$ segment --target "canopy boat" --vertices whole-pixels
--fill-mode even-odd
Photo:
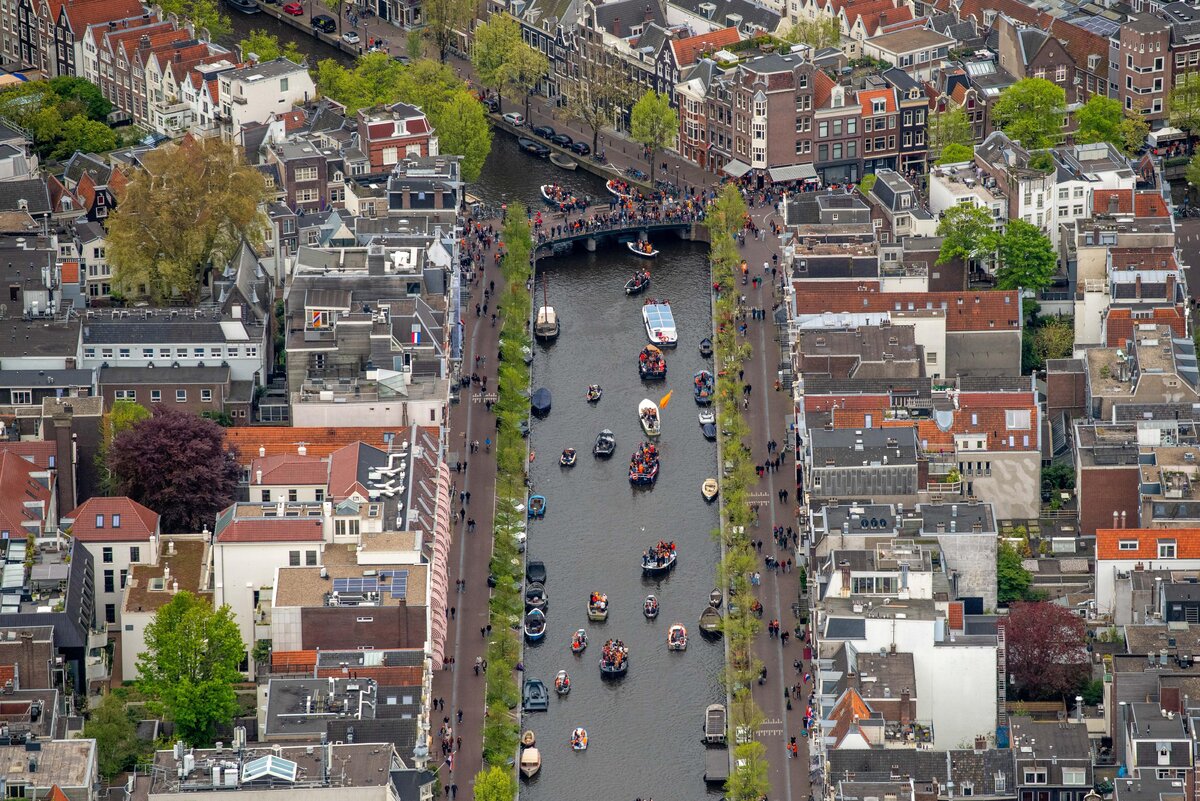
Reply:
[[[549,414],[552,406],[552,396],[549,390],[543,387],[535,390],[531,396],[531,410],[535,416],[544,418]]]
[[[587,635],[585,629],[579,629],[574,634],[572,638],[571,649],[573,653],[578,654],[582,653],[587,648]]]
[[[571,738],[571,746],[573,750],[578,751],[586,750],[588,746],[588,734],[586,730],[581,727],[574,728]]]
[[[707,406],[712,403],[715,386],[715,381],[712,373],[706,370],[701,370],[694,374],[693,384],[694,398],[697,404],[703,406]]]
[[[560,457],[560,464],[563,466],[570,467],[575,465],[577,458],[577,454],[576,449],[568,447],[564,449]]]
[[[527,730],[523,732],[521,739],[521,745],[525,748],[533,747],[536,743],[536,738],[535,733],[531,730]]]
[[[658,407],[654,402],[648,399],[643,399],[640,403],[638,407],[639,420],[645,433],[648,437],[656,437],[660,435],[661,431],[661,422]]]
[[[603,390],[601,386],[597,384],[593,384],[588,387],[586,395],[586,400],[590,403],[596,403],[602,398]]]
[[[523,687],[522,702],[524,711],[545,711],[549,705],[549,698],[548,691],[544,683],[540,679],[530,678],[525,680]]]
[[[611,179],[606,182],[606,189],[612,194],[619,199],[629,199],[633,196],[630,187],[623,181]]]
[[[525,605],[527,610],[539,609],[545,612],[548,606],[548,596],[544,584],[537,582],[532,582],[527,585],[525,591]]]
[[[594,621],[601,622],[607,619],[609,612],[609,603],[606,594],[594,591],[590,594],[587,612],[588,619]]]
[[[600,432],[593,449],[594,455],[601,457],[611,457],[615,450],[615,436],[611,430],[605,429]]]
[[[727,732],[727,718],[726,709],[723,704],[716,703],[708,706],[705,711],[705,743],[710,744],[720,744],[726,742]]]
[[[659,254],[658,250],[653,248],[648,241],[640,240],[636,242],[632,241],[627,243],[628,249],[636,255],[645,258],[654,258]]]
[[[678,623],[672,625],[669,630],[667,638],[667,646],[669,651],[682,651],[686,650],[688,638],[687,630],[683,625]]]
[[[655,595],[651,594],[646,597],[643,606],[643,612],[645,617],[649,620],[653,620],[658,616],[659,610],[659,604]]]
[[[719,637],[721,634],[721,623],[722,617],[719,611],[714,607],[709,604],[702,613],[699,620],[699,627],[702,634],[712,637]]]
[[[718,587],[710,593],[709,603],[712,608],[717,609],[721,607],[723,600],[723,593]]]
[[[535,582],[545,584],[547,577],[547,571],[544,562],[537,560],[532,560],[528,562],[526,569],[526,580],[531,583]]]
[[[569,694],[571,687],[571,683],[570,678],[566,670],[560,670],[556,675],[554,683],[557,694],[561,696]]]
[[[558,337],[560,328],[556,313],[553,307],[549,306],[543,306],[538,309],[534,330],[535,337],[541,340],[552,340]]]
[[[650,273],[647,271],[641,271],[633,276],[624,286],[625,294],[630,296],[638,294],[646,289],[650,284]]]
[[[544,496],[540,495],[533,495],[529,497],[528,508],[528,516],[531,518],[540,518],[544,517],[546,508],[546,500]]]
[[[700,355],[704,358],[711,358],[713,354],[713,344],[711,339],[707,337],[701,339],[699,346]]]
[[[659,462],[657,446],[644,441],[630,459],[629,480],[633,485],[650,485],[655,484],[659,470]]]
[[[719,492],[719,485],[717,479],[710,477],[705,480],[702,484],[701,491],[704,500],[710,502],[716,499]]]
[[[674,568],[677,558],[676,543],[660,540],[656,545],[643,552],[641,566],[644,573],[654,575],[664,574]]]
[[[525,615],[524,632],[525,636],[528,641],[533,642],[539,641],[544,638],[546,630],[546,615],[541,609],[533,608]]]
[[[579,164],[574,160],[566,156],[556,152],[552,152],[549,159],[554,165],[566,170],[575,171]]]
[[[667,301],[662,301],[651,299],[644,304],[642,312],[647,335],[651,343],[661,346],[677,346],[678,338],[677,331],[670,305]]]
[[[530,747],[525,749],[521,752],[520,761],[520,772],[526,779],[530,779],[539,772],[541,765],[541,758],[539,750],[535,747]]]
[[[667,365],[662,351],[654,345],[646,345],[639,355],[639,373],[642,379],[660,379],[665,377],[667,373]]]
[[[629,660],[629,650],[620,639],[610,639],[604,644],[599,664],[602,677],[618,677],[626,674]]]

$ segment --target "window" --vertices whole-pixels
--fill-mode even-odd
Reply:
[[[823,121],[818,124],[818,135],[822,138],[826,138],[829,134],[829,126],[827,122]]]
[[[161,401],[161,390],[151,390],[151,403],[157,403]]]
[[[1027,409],[1019,409],[1017,410],[1006,410],[1006,428],[1010,430],[1026,430],[1031,428],[1031,412]]]
[[[1172,559],[1176,558],[1176,540],[1158,540],[1158,559]]]
[[[105,621],[109,624],[113,624],[116,622],[115,617],[115,604],[105,604]]]
[[[308,550],[305,552],[306,562],[305,560],[306,566],[315,566],[319,563],[317,558],[318,552],[315,550]]]
[[[298,550],[294,550],[289,552],[289,566],[301,566],[301,552]]]
[[[1002,771],[997,771],[994,776],[994,788],[996,794],[1002,794],[1006,792],[1007,775]]]
[[[113,547],[104,547],[102,550],[102,563],[109,564],[113,563]],[[103,528],[103,516],[99,515],[97,517],[97,528]]]
[[[356,617],[356,622],[361,623],[373,623],[373,617],[365,616]]]
[[[1139,547],[1139,544],[1137,540],[1119,540],[1118,547],[1118,551],[1137,551]]]
[[[317,502],[322,502],[324,499],[324,490],[318,487],[314,491],[314,497]]]
[[[1047,770],[1044,768],[1037,768],[1033,769],[1027,768],[1024,771],[1024,784],[1029,785],[1043,785],[1047,783]]]
[[[120,514],[112,514],[112,527],[115,529],[120,528],[121,522],[121,518]]]
[[[212,389],[201,389],[201,402],[211,402],[213,398]]]
[[[176,402],[187,402],[187,391],[179,388],[176,392]]]
[[[296,182],[317,180],[317,170],[315,166],[310,166],[306,167],[300,167],[295,170],[295,178]]]
[[[11,400],[13,405],[31,405],[33,401],[31,390],[11,390]]]
[[[855,135],[857,132],[857,118],[850,118],[846,120],[846,131],[847,135]]]
[[[142,348],[142,357],[148,359],[153,358],[154,352],[154,348]]]
[[[115,578],[114,571],[110,569],[111,570],[105,570],[103,574],[103,591],[106,593],[113,593],[115,590]]]
[[[130,548],[129,561],[132,563],[136,563],[140,562],[140,546],[131,546]]]
[[[121,590],[124,590],[126,586],[128,575],[128,569],[123,569],[119,571],[119,586]]]
[[[262,489],[260,495],[261,501],[268,504],[271,500],[271,491],[268,489]]]
[[[288,498],[289,502],[296,502],[298,499],[298,491],[293,488],[288,490]]]
[[[131,401],[136,400],[136,390],[115,390],[114,395],[116,400],[129,400]]]
[[[1082,767],[1062,767],[1063,784],[1070,786],[1080,786],[1085,784],[1087,771]]]
[[[962,795],[965,797],[968,796],[973,796],[973,783],[969,782],[963,782],[960,786]]]
[[[123,359],[127,359],[131,357],[131,348],[122,347],[124,348],[119,348],[118,352],[119,358]]]
[[[1066,80],[1067,76],[1067,69],[1065,65],[1059,65],[1056,70],[1056,81],[1061,83]]]

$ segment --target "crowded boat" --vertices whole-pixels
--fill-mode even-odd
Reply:
[[[673,651],[682,651],[686,650],[688,638],[687,629],[681,624],[673,624],[670,628],[668,633],[667,642],[668,650]]]
[[[646,345],[639,354],[639,373],[642,379],[660,379],[665,377],[667,373],[667,365],[662,351],[654,345]]]
[[[567,212],[577,209],[582,210],[587,208],[587,200],[578,198],[571,194],[561,186],[557,184],[548,184],[540,186],[540,192],[544,201],[561,212]]]
[[[620,639],[610,639],[604,644],[600,660],[600,670],[603,675],[624,675],[627,671],[629,659],[629,649]]]
[[[577,458],[577,453],[575,448],[568,447],[564,449],[560,457],[560,464],[563,466],[570,467],[575,465]]]
[[[646,436],[651,437],[657,437],[661,432],[661,421],[658,407],[654,402],[649,399],[643,399],[640,403],[638,409],[639,419]]]
[[[659,610],[659,603],[655,595],[651,594],[646,597],[643,606],[643,611],[644,615],[647,619],[652,620],[658,616]]]
[[[571,738],[571,746],[573,750],[578,751],[586,750],[588,746],[588,734],[586,730],[581,727],[574,728]]]
[[[636,255],[646,258],[654,258],[659,254],[658,250],[653,248],[651,244],[645,240],[640,240],[635,242],[631,240],[627,245],[628,249]]]
[[[556,691],[559,695],[565,695],[569,693],[571,688],[571,681],[569,675],[566,670],[559,670],[556,676],[554,683]]]
[[[594,454],[599,457],[611,457],[615,450],[615,436],[611,430],[605,429],[598,434],[593,450]]]
[[[659,469],[659,459],[657,447],[653,444],[648,442],[642,442],[631,458],[629,472],[629,481],[636,485],[650,485],[656,481]]]
[[[590,403],[596,403],[601,399],[603,392],[602,387],[598,384],[593,384],[588,387],[586,394],[586,400]]]
[[[594,591],[590,594],[587,615],[589,620],[598,621],[603,621],[607,619],[609,611],[609,603],[606,594]]]
[[[642,309],[643,318],[648,339],[652,343],[664,347],[673,347],[677,345],[678,339],[678,333],[669,301],[665,300],[650,299],[645,302]]]
[[[626,295],[634,295],[639,293],[646,289],[650,283],[650,274],[648,270],[636,272],[633,277],[626,282],[624,287]]]
[[[615,197],[620,200],[625,200],[632,199],[633,194],[633,190],[627,182],[616,179],[611,179],[606,182],[606,189]]]
[[[586,648],[588,643],[586,631],[583,629],[579,629],[573,634],[572,638],[571,649],[573,653],[578,654],[582,653]]]
[[[715,385],[713,374],[706,370],[700,370],[694,376],[693,382],[694,398],[696,403],[702,406],[706,406],[712,403]]]
[[[655,572],[660,572],[668,570],[675,565],[677,557],[676,544],[672,541],[659,540],[657,544],[643,552],[642,559],[642,567],[644,571]]]

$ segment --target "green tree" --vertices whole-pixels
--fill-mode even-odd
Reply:
[[[218,0],[162,0],[158,4],[164,14],[173,14],[193,22],[197,29],[207,29],[211,41],[226,39],[232,31],[229,20],[221,12]]]
[[[617,110],[628,108],[633,99],[632,84],[621,70],[612,64],[604,63],[584,65],[585,74],[581,80],[572,83],[569,91],[568,112],[592,130],[592,152],[599,152],[598,138],[601,128],[613,121]]]
[[[48,85],[58,100],[58,104],[65,117],[83,114],[89,119],[99,122],[104,122],[113,109],[112,103],[105,98],[98,86],[83,78],[68,76],[59,76],[49,80]],[[76,108],[65,108],[72,103],[78,104]]]
[[[1123,143],[1119,128],[1123,118],[1121,103],[1116,99],[1100,95],[1094,95],[1074,113],[1077,125],[1075,141],[1082,144],[1102,142],[1107,142],[1119,147]]]
[[[1133,156],[1145,145],[1150,128],[1149,124],[1141,114],[1126,114],[1118,127],[1119,142],[1117,147],[1129,156]]]
[[[544,77],[549,73],[549,63],[545,55],[522,41],[510,52],[504,66],[503,88],[508,91],[511,98],[518,100],[523,100],[525,117],[529,120],[531,97]]]
[[[83,737],[96,740],[96,754],[99,771],[103,778],[110,780],[116,775],[133,767],[139,751],[139,745],[134,721],[124,702],[115,694],[110,692],[104,696],[99,705],[90,712],[84,726]]]
[[[481,85],[493,90],[499,99],[502,95],[503,89],[506,83],[508,58],[522,42],[519,23],[507,14],[499,13],[491,16],[484,22],[476,27],[472,63]]]
[[[734,745],[734,769],[730,774],[725,787],[727,797],[732,801],[757,801],[768,796],[770,791],[769,766],[765,746],[757,740]]]
[[[108,463],[108,456],[112,441],[121,433],[132,428],[142,421],[151,417],[150,411],[135,401],[118,398],[104,415],[102,419],[100,439],[94,459],[100,478],[101,486],[106,494],[112,494],[115,488],[114,478]]]
[[[940,163],[956,163],[952,161],[941,161],[948,147],[955,146],[966,149],[971,153],[974,140],[973,126],[965,110],[959,106],[949,103],[944,110],[930,112],[928,119],[927,138],[929,158]]]
[[[974,151],[972,146],[955,143],[952,143],[943,148],[940,155],[936,160],[937,165],[952,164],[957,164],[973,160]]]
[[[712,233],[710,238],[715,241],[719,238],[730,238],[744,227],[748,209],[743,196],[736,186],[725,183],[720,189],[716,198],[707,208],[704,223]]]
[[[1197,151],[1188,164],[1186,169],[1185,176],[1186,180],[1191,188],[1200,188],[1200,151]]]
[[[108,219],[108,257],[115,269],[114,283],[126,295],[148,294],[156,303],[177,296],[187,301],[195,300],[205,268],[226,263],[244,238],[254,244],[261,243],[267,222],[259,207],[269,197],[263,175],[245,162],[235,146],[212,136],[150,151],[141,157],[146,169],[133,174],[121,203]]]
[[[1180,75],[1171,89],[1168,96],[1169,117],[1171,125],[1194,134],[1200,131],[1200,72],[1190,71]]]
[[[1061,141],[1066,105],[1065,91],[1055,83],[1041,78],[1025,78],[1005,89],[993,107],[992,118],[996,127],[1004,131],[1009,137],[1018,141],[1028,150],[1041,149]]]
[[[786,42],[790,44],[803,44],[809,46],[814,52],[821,49],[837,45],[841,38],[841,29],[839,20],[827,16],[812,20],[800,19],[785,30],[781,37]]]
[[[52,152],[52,159],[65,160],[78,151],[89,153],[105,153],[116,148],[117,140],[115,132],[104,123],[93,121],[82,115],[76,115],[63,123],[60,140]]]
[[[474,801],[513,801],[516,795],[516,789],[513,783],[511,772],[498,766],[494,766],[480,771],[476,776],[474,790]]]
[[[445,64],[447,53],[459,35],[468,33],[471,20],[475,18],[476,10],[475,0],[425,0],[421,5],[426,35],[432,40],[437,49],[439,61]]]
[[[675,110],[671,107],[669,95],[647,90],[632,108],[630,119],[631,134],[633,139],[648,148],[651,171],[651,181],[655,180],[656,156],[658,151],[675,141],[678,133],[678,120]]]
[[[139,684],[175,723],[180,739],[194,746],[204,746],[213,741],[218,727],[229,724],[239,709],[234,687],[242,678],[239,666],[245,658],[245,647],[234,615],[227,604],[214,610],[210,602],[182,589],[159,609],[153,620],[145,629],[146,650],[138,656]]]
[[[870,194],[876,182],[877,178],[876,174],[872,173],[868,173],[861,178],[858,187],[859,193],[865,197]]]
[[[324,4],[334,15],[340,19],[345,8],[346,4],[346,0],[321,0]]]
[[[996,272],[997,289],[1020,289],[1036,291],[1048,286],[1057,269],[1057,255],[1051,242],[1037,226],[1020,219],[1011,219],[998,243],[1000,266]]]
[[[1033,345],[1035,352],[1043,363],[1048,359],[1056,359],[1071,358],[1074,344],[1074,326],[1070,321],[1062,318],[1050,318],[1037,328],[1033,335]]]
[[[306,58],[294,41],[281,42],[277,36],[260,29],[251,30],[247,37],[239,42],[239,46],[243,59],[247,58],[250,53],[256,54],[261,62],[271,61],[282,57],[297,64],[303,64]]]
[[[997,559],[998,602],[1002,605],[1025,600],[1032,582],[1032,574],[1023,567],[1022,558],[1014,546],[1007,542],[1001,542],[998,547]]]
[[[470,184],[478,179],[491,148],[492,133],[483,104],[464,87],[458,90],[430,116],[439,135],[439,144],[442,152],[462,156],[462,178]]]
[[[98,87],[81,78],[63,76],[49,80],[23,82],[0,91],[0,116],[27,130],[33,140],[35,150],[43,158],[69,156],[76,149],[91,149],[93,144],[98,152],[110,151],[115,145],[115,135],[111,139],[97,127],[83,124],[90,121],[106,127],[107,116],[114,108],[100,93]]]
[[[936,264],[944,264],[955,259],[960,259],[966,262],[983,260],[990,257],[996,250],[999,236],[993,227],[993,218],[987,209],[971,204],[959,204],[945,210],[937,229],[937,235],[943,238]]]

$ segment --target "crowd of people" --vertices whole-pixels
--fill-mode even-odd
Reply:
[[[595,591],[593,591],[590,596],[589,603],[589,609],[600,611],[605,611],[608,607],[608,600],[606,594]]]
[[[676,552],[676,545],[674,541],[670,541],[660,540],[656,545],[644,551],[642,559],[644,566],[661,567],[669,562]]]
[[[578,209],[585,209],[588,204],[588,199],[574,196],[561,186],[557,184],[548,184],[542,186],[544,200],[549,204],[557,208],[559,212],[565,213]]]
[[[652,443],[642,442],[631,458],[630,467],[630,481],[651,481],[656,478],[659,465],[659,459],[657,447]]]
[[[664,355],[660,349],[652,345],[648,345],[639,353],[639,373],[644,378],[657,378],[665,375],[667,371]]]
[[[624,666],[628,657],[628,649],[622,641],[618,639],[610,639],[604,644],[601,657],[601,665],[607,668],[620,670]]]

